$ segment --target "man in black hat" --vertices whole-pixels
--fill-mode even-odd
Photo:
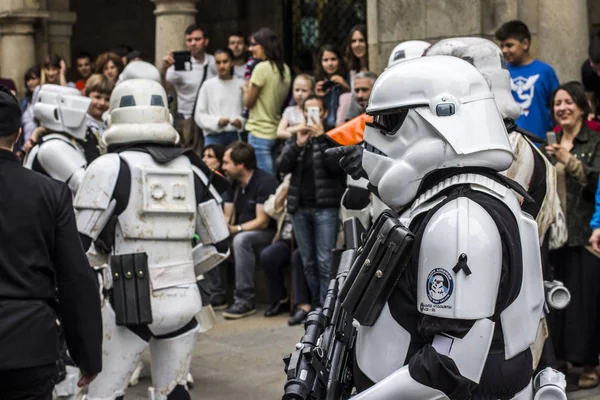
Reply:
[[[88,263],[79,238],[73,211],[71,190],[64,184],[24,168],[11,150],[20,133],[21,112],[18,102],[5,86],[0,87],[0,398],[7,399],[51,400],[56,376],[56,361],[59,355],[57,317],[59,313],[70,356],[82,372],[78,385],[82,387],[90,383],[101,370],[102,358],[102,328],[98,287],[95,275]]]

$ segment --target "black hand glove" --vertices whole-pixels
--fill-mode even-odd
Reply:
[[[344,171],[354,179],[358,179],[363,178],[368,179],[368,177],[362,166],[362,159],[364,148],[360,145],[354,145],[352,146],[348,146],[331,148],[325,151],[325,156],[339,159],[339,164]]]

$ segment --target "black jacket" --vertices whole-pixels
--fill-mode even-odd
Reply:
[[[0,355],[0,371],[4,370],[31,367],[54,363],[58,357],[58,331],[56,321],[58,312],[62,323],[68,348],[72,359],[84,373],[93,374],[101,372],[102,350],[102,324],[97,280],[94,272],[89,265],[80,241],[73,210],[71,192],[65,184],[24,168],[14,154],[7,150],[0,149]]]
[[[326,157],[324,153],[328,149],[333,146],[328,140],[326,134],[315,138],[311,138],[303,147],[298,146],[296,141],[297,137],[294,133],[286,142],[283,150],[277,162],[278,172],[282,174],[292,173],[287,201],[288,212],[292,214],[298,209],[300,192],[302,184],[302,165],[306,154],[305,150],[306,146],[312,146],[312,150],[314,170],[316,206],[324,208],[339,208],[341,199],[345,189],[345,185],[346,175],[340,166],[338,160]]]

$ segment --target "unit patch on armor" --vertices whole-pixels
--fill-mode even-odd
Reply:
[[[445,302],[449,299],[453,292],[453,288],[454,284],[453,279],[449,272],[441,268],[434,268],[429,274],[426,283],[426,290],[429,300],[434,304],[440,304]]]

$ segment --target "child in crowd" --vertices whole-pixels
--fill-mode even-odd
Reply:
[[[242,115],[243,108],[242,99],[242,92],[240,88],[243,84],[243,80],[233,76],[233,55],[230,49],[226,48],[217,50],[214,55],[218,75],[206,81],[200,90],[194,115],[195,122],[204,132],[204,145],[219,144],[225,146],[240,139],[240,135],[245,121]]]
[[[284,111],[277,130],[277,138],[280,139],[286,140],[291,137],[292,134],[297,133],[299,129],[301,129],[305,121],[303,106],[306,98],[313,94],[314,84],[312,77],[307,74],[300,74],[294,79],[292,93],[294,101],[297,105],[288,106]]]

